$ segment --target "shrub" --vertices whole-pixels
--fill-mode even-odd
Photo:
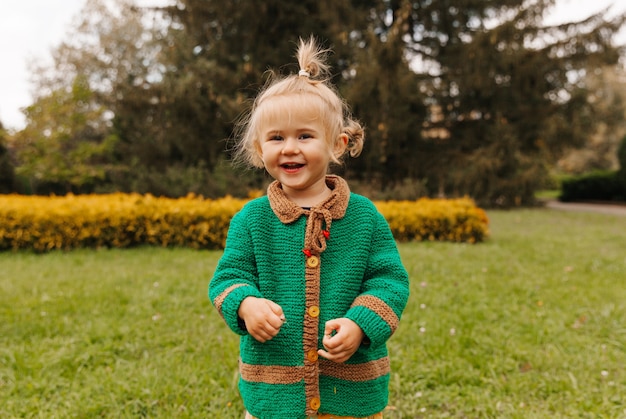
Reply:
[[[56,249],[70,249],[84,247],[128,247],[140,245],[177,246],[204,249],[223,249],[231,217],[248,201],[229,197],[212,200],[193,195],[178,199],[160,198],[148,195],[114,193],[106,195],[67,195],[63,197],[52,197],[9,195],[0,195],[0,250],[30,249],[41,252]],[[419,201],[401,201],[377,202],[378,208],[388,220],[394,235],[399,241],[420,240],[432,240],[476,243],[483,240],[488,235],[486,214],[469,199],[445,200],[420,199]]]
[[[626,186],[619,180],[617,171],[598,171],[592,173],[563,180],[559,199],[564,202],[583,201],[626,201]]]
[[[488,235],[488,219],[486,213],[475,205],[470,198],[454,199],[436,199],[422,198],[417,201],[389,201],[376,203],[379,210],[387,220],[397,241],[444,241],[473,243],[483,241]]]
[[[245,201],[227,197],[217,200],[208,200],[192,195],[180,199],[159,198],[149,195],[127,194],[109,194],[54,197],[8,195],[0,196],[0,249],[32,249],[38,251],[84,247],[128,247],[137,245],[182,246],[195,248],[216,249],[223,247],[229,222],[232,215],[242,207]]]

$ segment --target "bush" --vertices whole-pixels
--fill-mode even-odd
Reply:
[[[473,243],[483,241],[488,235],[488,219],[486,213],[475,205],[470,198],[454,199],[434,199],[422,198],[417,201],[397,201],[377,202],[376,204],[379,210],[387,220],[395,238],[399,241],[444,241]]]
[[[561,193],[559,199],[564,202],[583,201],[626,201],[626,185],[618,178],[618,172],[612,171],[598,171],[586,175],[563,179]]]
[[[41,252],[56,249],[115,247],[128,247],[140,245],[177,246],[204,249],[223,249],[231,217],[248,201],[229,197],[212,200],[193,195],[177,199],[166,198],[147,195],[117,193],[106,195],[91,195],[51,197],[12,195],[0,195],[0,250],[30,249]],[[399,241],[418,240],[432,240],[476,243],[483,240],[487,235],[488,220],[484,212],[467,199],[451,200],[436,200],[422,199],[418,201],[384,202],[377,203],[382,214],[388,219],[394,235]]]
[[[0,250],[15,249],[29,249],[40,251],[86,247],[129,247],[139,245],[179,246],[208,249],[218,249],[224,246],[228,226],[232,215],[242,207],[246,201],[227,197],[217,200],[208,200],[192,195],[180,199],[159,198],[149,195],[127,194],[110,194],[55,197],[8,195],[0,196]]]

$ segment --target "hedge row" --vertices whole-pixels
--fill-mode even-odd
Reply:
[[[587,201],[615,201],[626,202],[626,171],[597,171],[591,173],[562,180],[561,193],[558,199],[564,202]]]
[[[247,201],[228,197],[212,200],[192,195],[180,199],[158,198],[150,195],[128,194],[109,194],[54,197],[11,195],[0,195],[0,250],[30,249],[41,252],[56,249],[115,247],[121,248],[142,245],[179,246],[203,249],[221,249],[224,245],[230,219]],[[472,243],[481,241],[488,235],[488,222],[485,212],[468,199],[448,200],[422,199],[418,201],[377,202],[378,208],[388,220],[395,236],[399,241],[418,240],[441,240]]]
[[[397,241],[443,241],[475,243],[483,241],[488,235],[488,218],[484,210],[476,206],[473,200],[466,198],[445,200],[421,198],[417,201],[393,201],[377,202],[376,206],[387,220]]]

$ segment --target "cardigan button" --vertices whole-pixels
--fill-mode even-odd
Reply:
[[[309,315],[314,318],[318,317],[320,313],[320,310],[318,306],[311,306],[310,308],[309,306],[308,313]]]
[[[316,268],[319,264],[319,258],[316,256],[311,256],[309,257],[308,257],[306,262],[308,267],[312,268]]]
[[[321,404],[320,399],[316,397],[315,397],[311,399],[309,404],[310,408],[314,410],[318,410]]]
[[[318,353],[316,350],[312,349],[307,352],[307,359],[312,363],[317,361],[318,359]]]

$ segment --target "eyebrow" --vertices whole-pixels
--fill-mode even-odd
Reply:
[[[299,134],[304,132],[309,133],[313,133],[318,134],[322,131],[309,127],[304,127],[306,128],[299,128],[294,131]],[[270,130],[263,131],[263,132],[265,136],[276,135],[281,135],[283,134],[285,130],[277,129],[272,129]]]

